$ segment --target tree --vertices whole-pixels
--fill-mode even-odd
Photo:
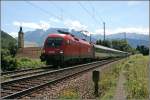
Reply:
[[[13,57],[15,57],[15,56],[17,52],[17,45],[16,45],[13,43],[9,43],[10,46],[9,46],[8,50],[10,51],[10,55]]]
[[[1,67],[3,71],[9,70],[7,71],[15,70],[17,67],[17,62],[16,58],[12,58],[12,56],[10,54],[9,50],[5,49],[1,49]]]
[[[139,46],[139,44],[136,49],[137,50],[144,55],[149,55],[149,48],[143,45]]]
[[[108,40],[102,40],[104,41],[100,40],[98,40],[97,39],[96,44],[101,45],[108,47],[111,47],[111,42]]]
[[[132,48],[128,43],[127,41],[121,40],[113,40],[112,43],[112,47],[115,49],[128,52],[132,50]]]

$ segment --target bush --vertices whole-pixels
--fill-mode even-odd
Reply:
[[[18,69],[27,68],[35,68],[40,67],[45,64],[38,59],[32,59],[25,57],[22,58],[19,58],[17,59],[17,63]]]
[[[17,60],[11,56],[9,50],[5,49],[2,49],[1,52],[1,65],[2,71],[7,71],[5,70],[10,71],[15,70],[17,67]]]
[[[1,64],[2,66],[1,65],[2,71],[11,71],[16,69],[17,67],[17,60],[16,59],[11,57],[12,56],[2,56],[1,60]]]
[[[26,57],[22,58],[19,60],[22,62],[30,62],[32,60],[30,58]]]
[[[14,43],[9,43],[10,47],[8,48],[11,56],[14,57],[15,57],[15,56],[17,52],[17,45],[13,44]]]

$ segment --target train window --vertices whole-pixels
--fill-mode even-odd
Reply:
[[[57,37],[51,37],[47,38],[46,42],[45,47],[52,47],[56,48],[61,46],[63,41],[63,38]]]

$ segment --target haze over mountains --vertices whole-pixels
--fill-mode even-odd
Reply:
[[[57,30],[60,30],[72,33],[74,35],[79,38],[83,39],[87,39],[85,40],[90,41],[90,37],[85,35],[79,31],[75,31],[74,29],[70,30],[65,28],[49,28],[49,29],[45,31],[41,29],[37,29],[33,31],[29,31],[25,33],[25,41],[36,43],[40,46],[42,46],[44,42],[44,41],[48,34],[54,33],[58,33]],[[126,38],[129,43],[132,47],[136,47],[138,45],[143,45],[148,46],[149,42],[149,35],[146,35],[134,33],[126,33]],[[108,35],[107,34],[106,39],[110,40],[117,39],[124,39],[124,33],[118,33],[114,34]],[[97,41],[95,40],[102,39],[103,39],[103,35],[97,34],[92,34],[92,41],[95,42]]]
[[[58,30],[60,30],[72,33],[72,34],[81,39],[87,39],[85,40],[90,41],[90,37],[91,36],[87,36],[79,31],[76,31],[73,29],[70,30],[65,28],[49,28],[49,29],[45,31],[41,29],[37,29],[33,31],[31,31],[25,32],[24,36],[25,40],[25,47],[29,47],[33,46],[37,47],[38,46],[42,47],[45,39],[46,38],[48,34],[54,33],[58,33],[57,29]],[[138,46],[136,45],[144,45],[148,47],[149,45],[149,35],[146,35],[134,33],[126,33],[126,38],[130,45],[135,48]],[[115,33],[117,34],[106,35],[106,39],[108,40],[119,39],[124,39],[124,33]],[[91,35],[92,39],[91,39],[93,42],[97,42],[95,41],[99,39],[103,40],[103,35],[99,34],[93,34]]]

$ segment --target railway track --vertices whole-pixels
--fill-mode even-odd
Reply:
[[[51,65],[47,66],[44,66],[39,68],[31,69],[33,68],[20,70],[12,71],[2,72],[1,75],[1,81],[4,82],[12,79],[17,78],[28,76],[34,74],[36,74],[44,72],[51,70],[54,70],[54,68],[50,68]]]
[[[34,75],[29,76],[21,78],[11,80],[7,81],[1,83],[1,95],[2,99],[15,99],[20,97],[25,96],[32,92],[33,91],[37,90],[43,87],[44,86],[57,82],[64,79],[72,76],[76,74],[81,73],[94,68],[99,66],[107,64],[114,61],[118,60],[119,59],[111,60],[105,60],[89,63],[75,66],[61,69],[50,71],[45,72]]]

